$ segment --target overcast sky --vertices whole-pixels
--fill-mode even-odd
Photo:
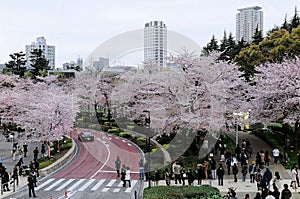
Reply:
[[[114,36],[130,30],[143,29],[144,24],[152,20],[160,20],[164,21],[168,29],[182,34],[192,39],[201,46],[205,45],[211,38],[214,33],[217,39],[221,39],[224,31],[232,32],[235,37],[235,17],[238,8],[253,6],[261,6],[264,13],[264,33],[276,25],[282,24],[286,14],[288,19],[292,18],[296,6],[300,9],[300,0],[206,0],[106,0],[24,0],[11,0],[7,1],[1,0],[0,5],[0,63],[6,63],[9,59],[9,54],[21,51],[25,51],[25,45],[35,41],[37,36],[44,36],[47,40],[47,44],[56,46],[56,67],[61,67],[62,63],[72,60],[76,60],[79,55],[84,59],[100,44]]]

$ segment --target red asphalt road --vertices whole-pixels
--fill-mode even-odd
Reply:
[[[122,138],[116,137],[115,136],[106,134],[102,132],[82,129],[77,129],[71,136],[79,145],[80,149],[80,153],[78,157],[68,166],[54,176],[54,178],[64,178],[69,179],[73,178],[90,179],[90,178],[97,179],[118,179],[116,172],[114,163],[119,155],[121,162],[121,166],[124,165],[130,167],[131,173],[131,179],[138,179],[139,177],[138,170],[139,172],[139,164],[140,154],[137,148],[132,145]],[[78,140],[77,136],[80,131],[91,131],[95,138],[94,142],[82,142]]]

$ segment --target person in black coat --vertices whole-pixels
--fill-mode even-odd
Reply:
[[[2,174],[2,178],[3,190],[6,191],[10,191],[9,186],[8,188],[9,179],[9,175],[6,168],[5,168]]]
[[[188,184],[191,185],[193,184],[194,180],[194,176],[192,170],[193,169],[189,169],[187,176],[188,180]]]
[[[28,177],[27,182],[28,180],[28,185],[27,183],[29,190],[29,196],[30,198],[33,194],[33,197],[36,197],[34,189],[35,185],[35,182],[34,177],[31,173]]]
[[[223,179],[225,172],[224,168],[223,168],[222,164],[219,164],[219,166],[216,172],[216,173],[218,177],[218,184],[219,186],[223,186]]]
[[[238,168],[236,163],[235,162],[232,168],[232,172],[234,175],[234,182],[237,182],[237,180]]]

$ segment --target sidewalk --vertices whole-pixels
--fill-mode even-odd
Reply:
[[[0,142],[0,156],[3,160],[3,166],[5,166],[10,174],[11,174],[15,165],[18,161],[18,157],[16,157],[16,161],[13,161],[13,158],[11,152],[13,142],[4,142],[2,139]],[[36,145],[28,143],[28,149],[27,158],[23,157],[23,163],[29,165],[30,161],[34,160],[33,159],[33,151],[36,146]],[[19,186],[15,185],[15,191],[17,191],[25,186],[27,186],[27,176],[19,176]],[[2,196],[0,191],[0,198],[5,198],[10,195],[14,193],[13,190],[13,184],[11,184],[10,186],[9,184],[10,191],[6,192],[5,193],[4,191]],[[40,153],[39,156],[41,155]]]
[[[250,183],[249,178],[249,174],[248,174],[245,182],[242,181],[241,167],[239,166],[238,182],[236,183],[234,182],[233,175],[227,175],[227,169],[224,178],[224,186],[218,186],[218,180],[203,180],[201,185],[210,185],[215,187],[219,189],[222,195],[225,195],[228,191],[228,187],[236,187],[237,199],[243,199],[246,193],[250,194],[250,198],[254,198],[257,191],[256,183]],[[253,149],[253,153],[251,158],[249,158],[249,162],[255,159],[256,153],[261,150],[266,151],[267,149],[271,155],[272,153],[272,148],[259,138],[249,133],[245,132],[239,132],[239,142],[240,144],[243,138],[248,138],[251,144]],[[279,172],[282,179],[281,185],[286,184],[290,185],[291,181],[290,171],[285,169],[281,164],[274,165],[272,158],[269,168],[272,171],[273,177],[276,170]],[[293,195],[292,199],[300,198],[299,189],[297,191],[293,190],[289,187]],[[220,154],[216,154],[214,157],[218,166],[220,162],[224,166],[224,162],[221,162],[220,161]],[[231,133],[227,135],[235,141],[235,133]],[[166,186],[165,180],[160,180],[158,185]],[[179,184],[175,185],[173,180],[171,180],[171,186],[182,186]],[[148,188],[148,182],[144,182],[144,188]],[[200,186],[195,184],[197,182],[195,179],[193,186]],[[185,185],[187,185],[187,180],[185,180]],[[152,187],[154,184],[154,182],[151,182]],[[263,172],[266,170],[264,168]]]

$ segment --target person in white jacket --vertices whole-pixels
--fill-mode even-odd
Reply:
[[[128,167],[126,168],[125,181],[125,185],[127,181],[129,185],[130,188],[131,186],[131,182],[130,171],[130,167]]]
[[[297,182],[297,176],[298,174],[296,169],[296,165],[294,165],[293,169],[292,167],[291,176],[291,182],[292,188],[297,189],[296,180]]]

